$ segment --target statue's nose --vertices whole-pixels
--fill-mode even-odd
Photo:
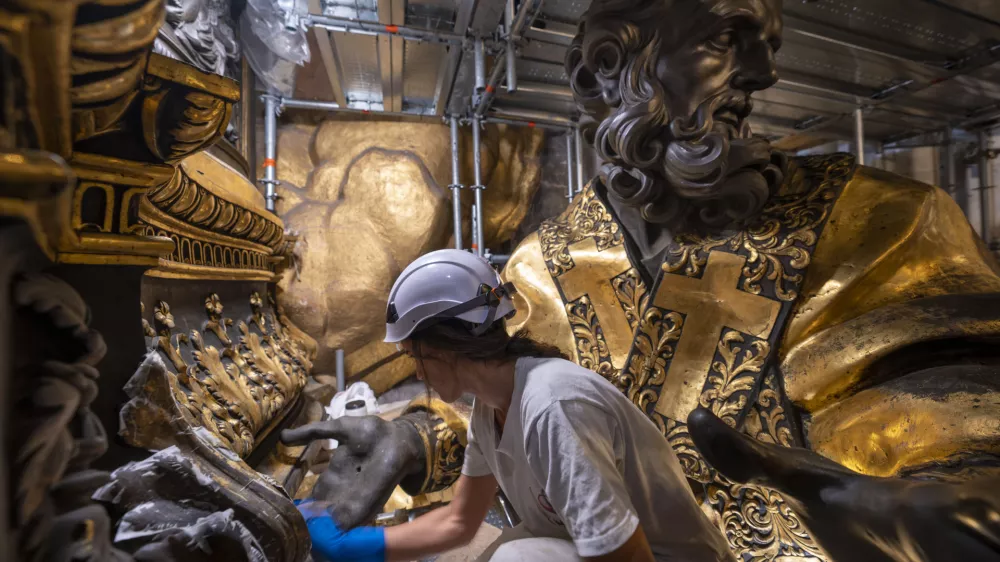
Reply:
[[[748,92],[762,90],[773,86],[778,80],[774,51],[765,41],[755,41],[741,50],[739,59],[740,67],[738,72],[732,77],[732,86],[737,89]]]

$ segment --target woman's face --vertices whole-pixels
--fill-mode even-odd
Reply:
[[[434,391],[438,393],[443,401],[450,403],[461,397],[463,392],[458,377],[455,358],[450,354],[412,341],[408,340],[399,343],[399,349],[416,361],[416,375],[418,379],[427,383]]]

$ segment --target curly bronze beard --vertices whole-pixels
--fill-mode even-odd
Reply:
[[[743,222],[757,214],[783,183],[786,159],[781,152],[773,150],[766,140],[752,138],[745,118],[750,109],[750,98],[742,92],[722,92],[702,102],[693,116],[670,116],[665,90],[656,78],[655,69],[661,44],[656,32],[643,39],[641,30],[633,25],[610,22],[584,33],[583,24],[566,59],[575,96],[583,112],[600,123],[593,133],[593,143],[604,164],[601,169],[600,178],[611,196],[621,203],[638,209],[645,221],[658,224],[688,221],[715,228]],[[715,113],[722,107],[740,107],[740,130],[715,120]]]
[[[610,195],[622,203],[639,209],[645,221],[661,224],[682,221],[696,221],[706,226],[716,228],[742,222],[758,213],[783,183],[786,159],[780,151],[773,151],[767,140],[751,138],[747,122],[743,121],[740,130],[730,139],[731,126],[715,123],[713,116],[717,108],[732,102],[725,96],[718,96],[705,102],[691,119],[673,118],[667,126],[657,126],[627,110],[605,120],[597,130],[595,141],[600,156],[607,162],[601,169],[601,178]],[[620,142],[623,135],[647,140],[641,147]],[[632,148],[631,153],[603,150],[614,145]],[[611,143],[617,135],[619,142]]]

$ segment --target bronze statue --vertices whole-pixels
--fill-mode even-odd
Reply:
[[[988,501],[962,513],[943,501],[916,518],[899,517],[892,509],[867,509],[857,494],[823,517],[816,514],[834,500],[818,494],[830,480],[794,481],[794,470],[759,479],[753,469],[739,471],[739,457],[703,450],[715,443],[738,443],[712,420],[770,446],[768,458],[780,458],[775,447],[795,448],[790,466],[813,472],[836,466],[841,483],[858,477],[902,508],[920,511],[921,494],[903,493],[909,480],[967,481],[998,474],[1000,392],[994,343],[1000,332],[1000,270],[955,203],[940,189],[857,164],[849,153],[790,159],[750,132],[751,95],[776,83],[775,52],[781,47],[781,0],[595,0],[585,15],[566,61],[577,104],[594,125],[588,133],[604,163],[600,174],[562,215],[546,223],[515,250],[503,276],[519,288],[518,313],[507,325],[512,330],[525,328],[616,383],[654,422],[673,445],[704,506],[741,559],[753,559],[922,560],[910,542],[896,539],[897,525],[913,526],[899,536],[920,536],[931,516],[964,517],[974,524],[1000,517]],[[438,466],[430,460],[453,436],[437,432],[395,477]],[[349,440],[358,451],[381,449],[390,432]],[[859,524],[865,528],[839,534],[806,526]],[[341,516],[352,523],[363,509],[356,507]],[[700,416],[689,433],[688,415],[700,408]],[[949,552],[942,542],[927,555]],[[763,455],[744,443],[743,452]],[[851,522],[854,509],[865,514]]]

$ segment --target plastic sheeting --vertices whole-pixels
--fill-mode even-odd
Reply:
[[[304,65],[311,59],[305,28],[301,21],[308,16],[308,0],[248,0],[240,22],[245,54],[251,67],[268,92],[289,96],[293,95],[295,83],[295,67]]]
[[[361,382],[356,382],[345,390],[337,393],[325,409],[330,419],[335,419],[345,415],[378,415],[379,411],[379,406],[374,392],[367,383]],[[360,411],[356,411],[351,414],[346,414],[346,404],[355,401],[363,401],[366,407]],[[335,439],[328,439],[327,449],[335,449],[338,443]]]

